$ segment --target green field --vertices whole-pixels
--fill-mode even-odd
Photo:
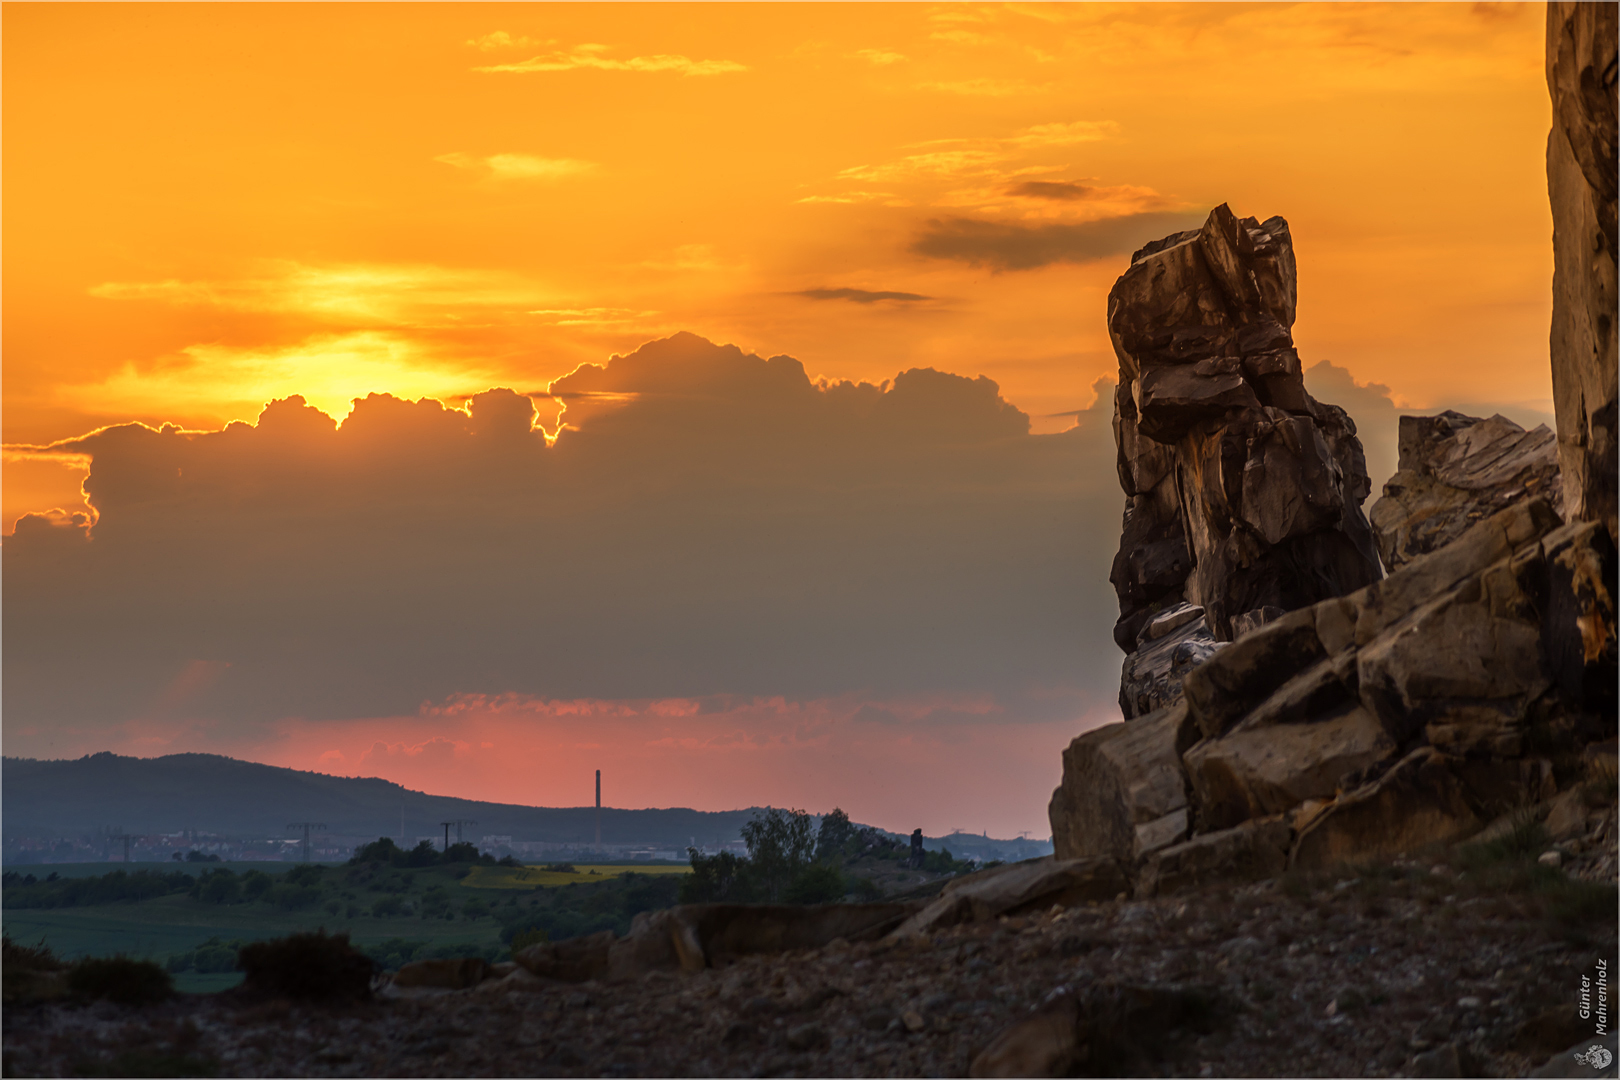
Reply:
[[[546,926],[554,933],[577,933],[611,924],[623,929],[632,911],[626,903],[673,903],[673,882],[659,891],[658,899],[636,901],[637,882],[665,881],[689,871],[687,866],[638,863],[576,865],[570,873],[540,867],[458,863],[427,866],[257,863],[129,864],[127,874],[184,872],[204,886],[218,870],[233,883],[228,896],[212,899],[178,890],[137,900],[71,901],[63,890],[97,885],[86,879],[123,880],[124,865],[103,863],[20,867],[7,874],[0,928],[15,942],[46,945],[62,958],[122,954],[166,963],[217,938],[220,942],[262,940],[308,930],[346,931],[361,948],[405,941],[417,948],[416,956],[454,952],[490,956],[503,950],[502,928]],[[241,976],[233,972],[178,970],[176,985],[187,992],[211,992],[236,984]],[[242,885],[266,873],[277,883],[253,897]]]
[[[263,904],[204,904],[182,894],[143,901],[65,908],[4,910],[3,931],[15,941],[31,944],[42,941],[64,958],[121,953],[160,960],[193,949],[213,935],[225,939],[266,939],[323,927],[332,932],[347,930],[357,944],[377,944],[395,938],[429,941],[436,945],[467,944],[477,951],[498,943],[500,924],[493,918],[450,920],[409,916],[377,919],[365,915],[354,919],[335,916],[321,909],[285,912]]]

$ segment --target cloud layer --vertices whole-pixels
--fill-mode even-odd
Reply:
[[[371,394],[341,422],[293,398],[270,404],[256,422],[209,433],[120,425],[55,448],[93,459],[86,490],[99,516],[92,528],[62,518],[24,517],[8,542],[4,613],[18,633],[5,652],[7,739],[29,728],[210,723],[229,729],[299,717],[312,721],[404,715],[459,694],[616,699],[686,696],[988,695],[1017,718],[1078,716],[1085,698],[1107,703],[1117,662],[1108,649],[1105,570],[1117,533],[1120,498],[1111,471],[1094,466],[1112,455],[1104,395],[1071,433],[1031,437],[1028,417],[1001,399],[994,382],[913,368],[884,383],[813,383],[792,357],[762,358],[681,334],[553,382],[567,429],[549,446],[530,398],[500,388],[473,396],[466,411]]]

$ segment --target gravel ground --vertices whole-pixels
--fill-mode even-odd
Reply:
[[[1130,1070],[1150,1076],[1393,1076],[1423,1071],[1421,1054],[1454,1045],[1473,1057],[1482,1075],[1520,1076],[1591,1032],[1575,1015],[1580,979],[1604,956],[1615,970],[1614,913],[1560,914],[1541,890],[1498,892],[1447,867],[1406,864],[1368,870],[1360,877],[1293,879],[1175,898],[1114,902],[957,927],[924,940],[852,945],[840,941],[820,950],[761,957],[692,976],[658,973],[619,983],[541,984],[514,991],[490,981],[470,991],[394,991],[364,1005],[319,1007],[253,999],[241,992],[183,998],[140,1009],[103,1004],[9,1007],[2,1021],[7,1075],[442,1076],[961,1076],[981,1049],[1060,986],[1078,994],[1130,984],[1192,988],[1215,1006],[1198,1028],[1168,1026],[1141,1040]]]

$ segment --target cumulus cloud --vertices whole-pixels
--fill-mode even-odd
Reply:
[[[933,299],[926,295],[897,291],[875,291],[853,288],[822,288],[799,291],[798,295],[817,300],[843,300],[863,304],[869,304],[881,301],[915,302]]]
[[[517,153],[501,153],[480,157],[459,152],[453,152],[437,156],[434,160],[462,169],[486,170],[494,180],[555,180],[583,174],[593,170],[597,167],[591,162],[565,158],[549,158]]]
[[[154,717],[223,734],[296,717],[307,723],[416,714],[420,704],[519,695],[525,700],[704,700],[716,695],[816,700],[848,695],[888,702],[923,694],[994,702],[1007,721],[1069,720],[1113,700],[1117,674],[1107,567],[1117,541],[1121,497],[1114,478],[1107,387],[1068,433],[1036,436],[990,380],[913,368],[882,384],[813,381],[791,356],[761,357],[682,333],[553,381],[547,392],[566,404],[564,430],[549,443],[530,397],[502,388],[474,395],[463,409],[375,394],[359,399],[342,423],[294,396],[271,403],[255,421],[204,432],[121,424],[43,451],[89,456],[92,520],[24,518],[5,543],[4,617],[19,628],[3,654],[8,752],[31,752],[22,730],[107,729]],[[353,762],[371,743],[342,747]]]
[[[1146,212],[1077,223],[1026,224],[957,217],[931,221],[910,247],[915,254],[1004,270],[1032,269],[1057,263],[1083,263],[1130,252],[1150,240],[1197,225],[1199,216],[1164,212]]]
[[[729,60],[693,60],[681,54],[662,54],[616,59],[602,55],[609,47],[596,44],[581,44],[567,52],[555,51],[518,62],[475,67],[474,71],[488,73],[525,73],[582,70],[624,71],[650,73],[672,72],[687,76],[710,76],[748,71],[748,66]]]

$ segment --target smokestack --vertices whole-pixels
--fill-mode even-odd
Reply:
[[[596,809],[595,832],[595,849],[599,854],[601,850],[601,770],[597,769],[595,773],[595,801]]]

